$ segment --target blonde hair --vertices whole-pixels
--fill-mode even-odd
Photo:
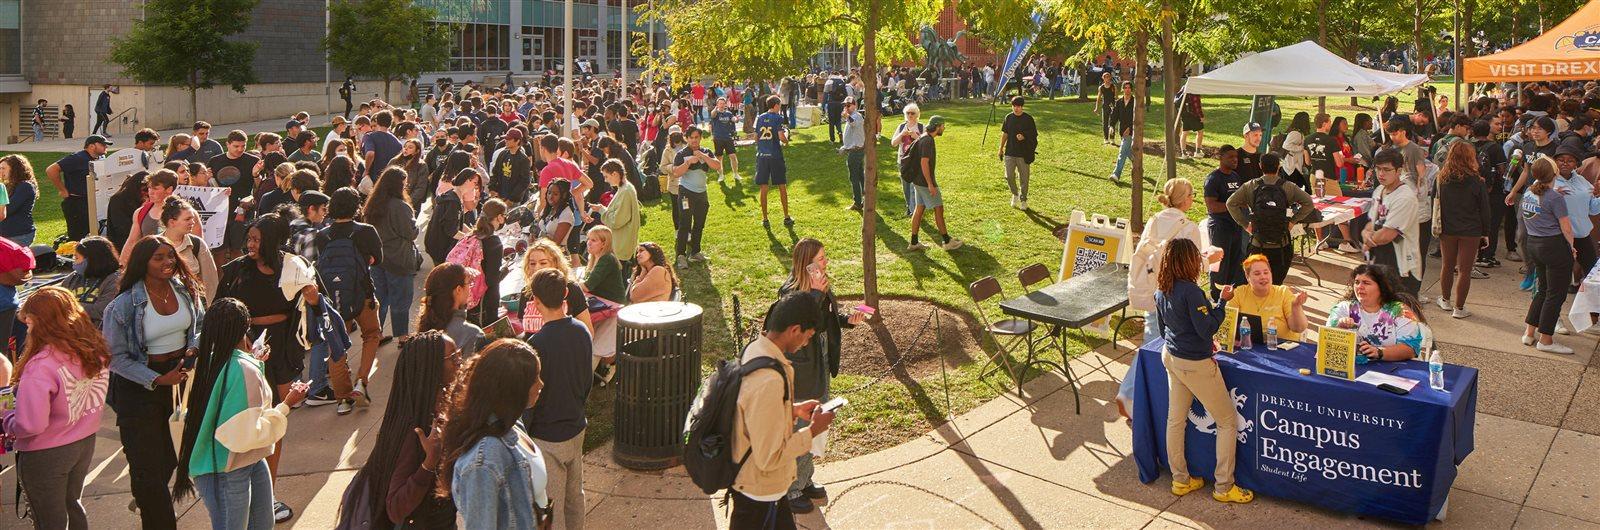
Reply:
[[[541,238],[531,243],[523,258],[524,279],[531,280],[537,271],[533,264],[533,255],[536,251],[545,253],[553,263],[553,267],[560,271],[563,277],[570,281],[572,277],[572,272],[562,249],[555,243],[547,238]],[[531,296],[532,281],[525,281],[524,293]]]
[[[1193,186],[1187,179],[1181,178],[1173,178],[1165,183],[1163,187],[1163,191],[1156,195],[1156,201],[1163,206],[1171,208],[1178,202],[1178,197],[1192,197],[1193,191]]]
[[[1532,165],[1529,170],[1533,181],[1529,189],[1534,195],[1542,195],[1552,187],[1554,179],[1558,170],[1553,160],[1549,157],[1539,157]]]

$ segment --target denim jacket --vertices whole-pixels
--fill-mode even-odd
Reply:
[[[472,448],[459,456],[453,467],[454,478],[451,487],[451,494],[459,513],[463,515],[467,530],[498,529],[533,530],[537,527],[534,503],[544,511],[549,505],[547,494],[544,461],[519,421],[501,437],[482,437]]]
[[[146,366],[147,358],[142,314],[149,303],[149,297],[144,281],[138,281],[127,291],[119,294],[106,308],[102,321],[102,331],[107,341],[111,356],[110,369],[113,373],[153,391],[155,378],[161,375]],[[178,280],[172,278],[171,283],[175,292],[189,300],[191,323],[186,341],[186,348],[197,348],[200,326],[204,316],[204,308]]]

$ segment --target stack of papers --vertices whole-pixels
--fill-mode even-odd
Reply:
[[[1419,381],[1390,374],[1374,370],[1368,370],[1355,379],[1356,381],[1363,382],[1376,386],[1386,383],[1399,388],[1409,391],[1419,384]]]

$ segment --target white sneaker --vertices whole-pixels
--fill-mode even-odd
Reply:
[[[1427,304],[1432,301],[1432,297],[1424,295],[1418,295],[1417,300],[1419,304]]]
[[[927,245],[920,242],[908,245],[906,249],[908,251],[922,251],[927,249],[929,247]]]
[[[1508,261],[1519,262],[1523,261],[1522,257],[1515,251],[1508,251],[1506,258]]]
[[[1361,249],[1359,249],[1347,241],[1342,243],[1335,249],[1339,252],[1349,254],[1359,253]]]
[[[1526,346],[1531,346],[1535,344],[1535,339],[1533,335],[1530,334],[1526,334],[1521,337],[1521,343]]]
[[[1453,306],[1447,298],[1444,297],[1440,297],[1435,300],[1438,307],[1443,310],[1448,311],[1452,310]]]
[[[1011,198],[1011,202],[1010,203],[1012,208],[1018,208],[1019,203],[1018,199],[1014,194]]]
[[[350,398],[356,406],[363,407],[371,406],[371,399],[366,388],[366,381],[359,380],[355,382]]]
[[[1113,173],[1109,175],[1109,178],[1112,182],[1117,183],[1121,183],[1121,179],[1119,175]]]
[[[1487,273],[1482,271],[1475,267],[1470,271],[1471,278],[1476,279],[1486,279],[1491,276]]]
[[[1464,308],[1455,308],[1451,315],[1454,318],[1459,319],[1463,319],[1468,317],[1472,315],[1470,311],[1463,307]]]
[[[1535,346],[1536,350],[1547,353],[1552,353],[1556,354],[1569,355],[1573,354],[1574,352],[1571,348],[1558,343],[1553,342],[1549,344],[1539,343]]]
[[[941,248],[948,250],[953,250],[961,247],[964,243],[958,239],[952,238],[945,243],[941,245]]]
[[[1554,331],[1559,335],[1571,335],[1571,330],[1562,323],[1558,321]]]
[[[676,267],[680,269],[687,269],[689,266],[689,261],[687,256],[682,255],[678,255],[676,259]]]

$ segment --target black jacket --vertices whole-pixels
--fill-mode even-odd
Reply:
[[[453,189],[436,197],[432,216],[429,220],[424,237],[425,249],[436,265],[444,263],[448,254],[456,242],[455,235],[460,231],[462,224],[462,201]]]

